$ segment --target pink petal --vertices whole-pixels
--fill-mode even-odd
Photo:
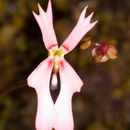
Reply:
[[[99,54],[97,54],[98,47],[95,47],[92,51],[92,56],[95,57]]]
[[[98,21],[96,21],[92,23],[90,23],[90,21],[93,15],[93,13],[91,13],[86,19],[85,16],[87,7],[85,7],[85,8],[82,12],[79,19],[77,24],[68,37],[63,43],[62,46],[66,48],[68,48],[68,52],[75,48],[75,47],[78,43],[89,30],[92,29],[97,22]]]
[[[62,76],[61,81],[63,80],[64,82],[64,80],[71,81],[66,84],[70,86],[71,87],[69,87],[73,93],[78,92],[80,92],[81,87],[83,86],[83,82],[82,81],[75,71],[66,60],[61,60],[60,63],[60,71],[59,69],[60,74],[61,78]],[[73,86],[75,87],[72,87]]]
[[[95,43],[95,44],[98,48],[101,44],[99,43]]]
[[[79,77],[73,69],[67,62],[68,61],[62,60],[60,64],[60,68],[59,70],[61,82],[61,88],[60,93],[56,102],[55,105],[56,114],[57,120],[55,127],[56,130],[73,130],[74,125],[73,120],[72,110],[72,106],[71,102],[73,93],[78,92],[79,92],[83,84],[83,83]]]
[[[50,18],[50,20],[52,23],[53,25],[53,18],[52,9],[51,0],[49,0],[47,9],[46,13],[48,18]]]
[[[37,97],[38,103],[36,118],[35,124],[36,126],[36,130],[51,130],[53,127],[55,123],[56,119],[55,117],[54,104],[51,97],[49,87],[50,78],[53,66],[52,59],[50,58],[48,58],[39,64],[39,65],[30,75],[27,80],[28,85],[31,87],[35,88],[35,89],[37,93],[38,99]]]
[[[54,33],[53,23],[52,8],[51,4],[51,0],[49,0],[48,7],[46,12],[42,9],[40,5],[38,4],[39,11],[39,15],[37,15],[37,14],[33,12],[33,14],[39,25],[42,33],[42,37],[46,48],[49,49],[49,47],[53,45],[57,45],[57,41],[55,31]]]
[[[105,55],[104,55],[101,60],[101,62],[106,62],[109,58]]]

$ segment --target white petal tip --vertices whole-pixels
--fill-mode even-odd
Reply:
[[[52,77],[51,86],[51,90],[56,90],[57,88],[57,81],[58,83],[57,79],[57,75],[55,74],[53,74]]]

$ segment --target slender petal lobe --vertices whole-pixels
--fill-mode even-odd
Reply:
[[[92,29],[97,22],[98,21],[91,23],[90,22],[90,21],[93,15],[93,13],[92,13],[86,18],[85,19],[85,15],[87,7],[85,7],[85,8],[82,12],[79,19],[77,24],[68,37],[63,43],[62,46],[68,48],[68,52],[75,48],[75,47],[78,43],[89,30]]]
[[[42,62],[40,64],[31,74],[28,78],[27,81],[29,86],[35,88],[35,89],[37,93],[38,99],[37,97],[38,103],[36,118],[36,130],[51,130],[53,127],[55,123],[55,119],[54,104],[50,95],[49,85],[50,79],[51,74],[53,66],[52,60],[51,58],[47,58]]]
[[[33,14],[39,25],[42,33],[42,36],[45,46],[47,49],[48,50],[50,46],[55,45],[57,45],[57,41],[55,32],[53,26],[53,20],[52,11],[51,0],[49,0],[48,6],[47,9],[46,13],[43,9],[42,9],[40,5],[38,4],[39,11],[39,15],[37,15],[37,14],[33,12]]]
[[[68,61],[62,60],[60,64],[60,68],[59,70],[61,82],[61,88],[60,93],[57,100],[55,104],[55,108],[56,114],[57,119],[55,127],[56,130],[73,130],[74,124],[73,122],[72,107],[71,101],[73,93],[75,92],[79,92],[83,83],[79,77],[73,69],[67,62]]]

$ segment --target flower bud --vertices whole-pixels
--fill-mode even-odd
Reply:
[[[80,46],[81,49],[84,50],[91,46],[92,42],[91,44],[91,38],[89,37],[85,39],[81,42],[83,42]]]
[[[94,45],[96,46],[92,51],[92,55],[97,63],[100,62],[104,62],[108,60],[109,59],[116,59],[117,57],[117,51],[115,47],[105,44],[98,44],[100,43]]]

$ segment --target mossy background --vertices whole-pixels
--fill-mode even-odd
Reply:
[[[130,130],[130,14],[130,4],[129,0],[115,0],[117,1],[109,0],[52,0],[54,19],[54,25],[59,43],[60,45],[69,34],[75,25],[81,12],[86,5],[88,5],[87,15],[93,11],[95,12],[92,21],[99,20],[98,24],[83,38],[91,37],[93,42],[106,43],[116,46],[118,53],[118,58],[115,60],[110,60],[104,63],[100,64],[95,63],[91,55],[91,49],[85,50],[81,50],[78,45],[70,54],[65,57],[84,81],[84,85],[80,93],[73,94],[73,111],[75,126],[75,130]],[[32,14],[32,10],[38,13],[37,3],[38,1],[45,10],[49,0],[0,0],[0,130],[35,130],[34,124],[36,111],[36,94],[34,90],[26,85],[26,78],[41,61],[47,57],[47,52],[44,47],[40,30]]]

